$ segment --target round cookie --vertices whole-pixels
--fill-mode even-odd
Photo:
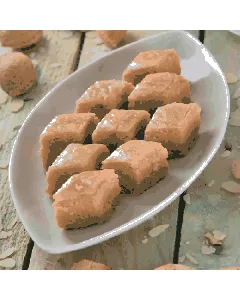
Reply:
[[[181,264],[165,264],[167,265],[163,265],[159,267],[155,268],[155,270],[193,270],[192,268]]]
[[[41,40],[43,35],[43,31],[41,30],[0,30],[0,41],[3,47],[9,47],[17,49],[26,48],[37,43]]]
[[[18,52],[9,52],[0,56],[0,86],[5,92],[11,96],[17,96],[25,93],[33,86],[36,81],[36,72],[33,64],[30,58],[22,53]]]

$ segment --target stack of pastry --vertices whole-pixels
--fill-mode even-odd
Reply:
[[[65,229],[84,227],[94,224],[99,224],[109,219],[121,193],[139,194],[153,186],[167,175],[169,156],[173,157],[187,155],[198,135],[201,120],[199,106],[191,101],[190,85],[187,79],[181,76],[180,58],[175,50],[171,49],[142,52],[136,56],[123,73],[122,80],[115,80],[99,81],[90,86],[82,96],[76,101],[76,108],[74,113],[57,116],[47,125],[40,138],[40,152],[43,166],[46,170],[47,187],[46,192],[55,199],[53,205],[56,221],[58,226]]]

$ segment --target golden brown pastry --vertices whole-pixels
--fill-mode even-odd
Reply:
[[[142,52],[140,52],[128,66],[123,73],[123,80],[127,81],[135,85],[142,81],[146,75],[156,73],[160,73],[165,72],[174,73],[180,75],[181,71],[180,58],[177,52],[173,49],[168,49],[164,50],[153,50]]]
[[[94,113],[86,113],[78,114],[66,114],[60,115],[54,118],[47,126],[42,133],[40,137],[40,154],[42,161],[43,168],[47,169],[54,161],[61,152],[65,149],[68,144],[75,143],[88,143],[89,139],[99,120]]]
[[[73,175],[85,171],[89,171],[94,170],[99,167],[100,163],[109,155],[109,150],[105,145],[97,144],[81,145],[83,144],[69,144],[65,149],[56,159],[53,164],[49,167],[46,175],[47,187],[46,191],[50,196],[54,193]]]
[[[36,44],[41,40],[43,35],[43,31],[41,30],[0,30],[0,41],[3,47],[9,47],[17,49],[27,48],[28,47]]]
[[[33,64],[29,57],[19,52],[9,52],[0,56],[0,86],[5,92],[11,96],[16,96],[21,95],[25,93],[35,84],[36,80],[36,72]]]
[[[200,113],[201,111],[199,107],[196,103],[185,104],[181,103],[174,103],[167,105],[163,106],[157,109],[153,116],[151,121],[147,126],[145,132],[145,141],[153,141],[161,143],[164,147],[168,149],[169,154],[178,156],[179,155],[186,155],[191,148],[192,148],[193,144],[197,137],[201,121]]]
[[[129,102],[128,108],[133,109],[142,109],[146,110],[150,112],[154,112],[158,107],[176,102],[190,103],[190,85],[188,81],[182,76],[171,73],[165,72],[167,73],[159,73],[147,75],[136,87],[129,96],[128,100]]]
[[[95,113],[100,120],[112,109],[121,108],[127,108],[127,99],[128,95],[132,92],[134,88],[133,85],[127,82],[119,80],[107,80],[103,81],[98,81],[88,88],[84,94],[77,100],[75,112],[79,113],[83,113],[90,112]]]
[[[95,224],[100,224],[106,221],[110,218],[118,196],[120,192],[119,180],[117,175],[113,170],[88,171],[84,172],[72,176],[53,196],[54,201],[53,205],[56,222],[59,227],[67,229],[71,228],[72,229],[89,226]]]
[[[193,270],[192,268],[181,264],[165,264],[167,265],[163,265],[155,269],[156,270]]]
[[[123,40],[127,33],[127,30],[97,30],[96,33],[98,38],[100,38],[104,43],[106,45],[112,48],[117,48],[117,47],[122,40]]]
[[[102,143],[108,146],[111,150],[130,140],[133,140],[137,137],[144,134],[145,129],[150,120],[150,116],[148,112],[143,110],[121,110],[113,109],[105,116],[97,126],[92,135],[92,139],[94,143]]]
[[[72,270],[109,270],[111,269],[107,266],[101,263],[99,263],[92,261],[84,259],[82,261],[81,259],[78,263],[74,263],[72,267]]]
[[[106,159],[102,163],[102,169],[114,169],[119,176],[120,184],[124,192],[127,193],[139,194],[146,190],[150,187],[154,185],[162,178],[167,174],[168,168],[168,153],[166,149],[159,143],[153,142],[148,142],[141,140],[132,140],[134,141],[129,141],[122,145],[116,150]]]

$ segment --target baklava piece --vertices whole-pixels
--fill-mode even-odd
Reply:
[[[100,170],[98,171],[87,171],[72,176],[68,180],[53,196],[54,201],[53,206],[57,225],[61,228],[70,229],[74,229],[95,224],[100,224],[106,221],[111,217],[112,211],[115,205],[121,190],[119,184],[118,175],[112,170]]]
[[[127,33],[127,30],[97,30],[96,33],[97,37],[102,40],[105,45],[112,48],[117,48],[117,47],[122,40],[123,40]]]
[[[200,113],[201,111],[198,105],[194,103],[187,104],[179,103],[174,103],[158,108],[152,118],[145,131],[145,141],[152,141],[161,143],[164,147],[168,149],[168,152],[171,157],[179,157],[187,154],[192,147],[197,137],[200,126],[201,120]]]
[[[149,74],[166,72],[173,73],[180,75],[181,71],[180,58],[177,52],[173,49],[167,49],[165,50],[153,50],[142,52],[140,52],[128,66],[125,70],[123,74],[123,80],[127,81],[135,85],[136,85],[143,80],[145,76]]]
[[[71,270],[109,270],[111,269],[107,266],[101,263],[99,263],[92,261],[84,259],[82,261],[81,259],[78,263],[74,263]]]
[[[73,143],[91,143],[91,135],[96,126],[99,121],[95,114],[91,113],[84,113],[82,114],[66,114],[60,115],[54,118],[44,130],[40,137],[40,154],[42,161],[43,168],[47,169],[54,161],[59,154],[65,149],[68,144]]]
[[[120,108],[127,109],[127,99],[129,94],[133,91],[134,87],[131,83],[119,80],[107,80],[103,81],[98,81],[87,89],[78,101],[77,99],[75,113],[84,113],[91,112],[96,114],[99,119],[101,119],[111,110]]]
[[[190,95],[191,95],[189,82],[185,78],[180,75],[175,74],[166,72],[167,73],[159,73],[147,75],[136,87],[130,95],[128,99],[129,103],[128,105],[129,109],[143,109],[153,113],[158,107],[176,102],[190,103]]]
[[[154,185],[167,174],[168,168],[168,153],[166,149],[159,143],[153,142],[148,142],[140,140],[132,140],[134,141],[129,141],[122,145],[115,151],[105,160],[102,163],[102,169],[114,169],[119,176],[120,184],[123,193],[140,194],[149,188]]]
[[[97,126],[92,135],[92,139],[94,143],[100,143],[104,144],[108,146],[111,151],[115,149],[122,144],[130,140],[134,140],[136,138],[144,138],[144,131],[146,127],[150,120],[150,116],[148,112],[143,110],[121,110],[113,109],[105,116]]]
[[[46,191],[51,197],[72,175],[86,171],[91,171],[96,169],[100,167],[101,162],[108,157],[109,151],[105,145],[97,144],[81,145],[83,144],[69,144],[66,148],[56,159],[53,164],[49,167],[46,175],[47,187]]]

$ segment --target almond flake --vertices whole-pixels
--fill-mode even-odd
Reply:
[[[51,63],[49,67],[52,68],[56,68],[61,67],[61,64],[59,63],[52,63],[52,65]]]
[[[201,250],[202,252],[202,254],[207,255],[209,255],[215,253],[216,249],[212,246],[202,246]]]
[[[149,233],[148,233],[150,237],[154,237],[153,238],[158,236],[166,230],[169,226],[169,224],[164,224],[166,225],[161,225],[157,226],[149,231]]]
[[[184,256],[180,256],[179,259],[178,259],[180,263],[183,263],[186,257]]]
[[[235,179],[240,179],[240,159],[236,160],[233,160],[232,165],[232,175],[233,175]]]
[[[228,150],[225,151],[219,156],[224,158],[227,157],[232,153]]]
[[[146,244],[148,241],[147,237],[146,239],[145,237],[142,241],[142,244]]]
[[[229,192],[238,194],[239,192],[240,194],[240,184],[237,183],[232,181],[230,181],[222,183],[222,188],[228,191]]]
[[[2,260],[10,256],[15,252],[15,248],[9,248],[1,254],[0,255],[0,260]]]
[[[18,112],[24,105],[24,100],[22,99],[13,99],[10,104],[10,110],[13,112]]]
[[[218,230],[214,230],[213,233],[215,239],[219,241],[221,241],[225,239],[226,238],[226,234]]]
[[[8,95],[1,89],[0,90],[0,104],[2,104],[6,103],[7,99],[8,99]]]
[[[213,179],[210,183],[209,181],[208,187],[210,187],[214,185],[215,181]]]
[[[0,234],[0,240],[3,239],[5,239],[11,236],[12,236],[12,231],[6,231],[8,232],[4,231],[1,231]]]
[[[13,269],[11,268],[15,267],[16,263],[14,259],[10,258],[6,258],[8,259],[2,260],[0,262],[0,267],[2,267],[8,269]]]
[[[228,84],[230,84],[234,83],[238,81],[238,76],[232,73],[225,73],[226,80]]]
[[[187,254],[185,255],[188,260],[192,263],[196,265],[198,264],[197,260],[190,254],[189,253],[185,253]]]
[[[206,239],[207,238],[211,245],[218,245],[222,243],[217,239],[210,233],[209,232],[205,234]]]
[[[190,195],[188,194],[187,194],[183,196],[183,198],[186,203],[186,204],[190,205],[191,201]]]
[[[6,169],[8,167],[9,163],[9,162],[4,160],[0,160],[0,169]]]

